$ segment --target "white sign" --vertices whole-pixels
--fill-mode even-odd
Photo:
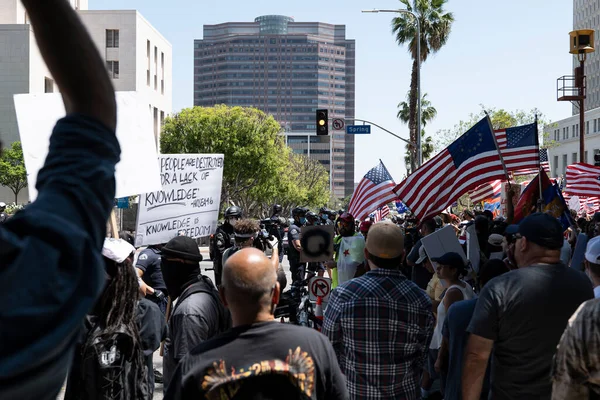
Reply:
[[[120,162],[116,165],[116,197],[126,197],[149,191],[160,190],[160,173],[157,161],[157,152],[152,123],[152,119],[148,107],[148,102],[139,94],[135,92],[116,92],[117,108],[117,125],[116,134],[120,144],[121,150]],[[35,188],[38,172],[43,166],[48,152],[50,136],[57,121],[65,116],[65,110],[61,94],[57,93],[50,94],[29,94],[15,95],[14,99],[19,130],[28,177],[29,198],[32,202],[38,196]]]
[[[570,210],[574,210],[578,212],[579,212],[581,207],[580,200],[578,196],[573,196],[569,199],[568,203],[568,207]]]
[[[314,276],[316,277],[311,278],[308,284],[309,292],[309,299],[312,301],[316,301],[318,297],[322,297],[323,302],[327,302],[329,298],[331,291],[331,279],[329,278]]]
[[[333,238],[335,233],[333,225],[320,225],[318,226],[306,226],[301,228],[300,238],[302,250],[300,256],[301,262],[321,262],[333,260],[334,248]]]
[[[193,238],[208,236],[215,232],[218,220],[224,161],[224,156],[220,154],[182,154],[178,155],[163,155],[159,156],[160,174],[163,191],[145,193],[141,194],[139,199],[138,216],[135,245],[139,246],[166,243],[179,234]]]
[[[469,261],[470,261],[474,271],[477,273],[479,272],[479,266],[481,261],[480,248],[476,231],[474,223],[466,229],[467,237],[467,253]]]
[[[426,236],[421,239],[421,243],[425,248],[427,254],[430,259],[437,258],[449,252],[454,252],[459,254],[466,263],[467,259],[462,247],[459,242],[454,229],[452,226],[447,225],[443,228],[438,230],[433,233]]]

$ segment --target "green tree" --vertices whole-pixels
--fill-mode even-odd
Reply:
[[[540,132],[540,147],[545,148],[556,146],[554,141],[549,140],[549,133],[544,130],[549,129],[544,114],[536,108],[527,111],[518,109],[514,111],[492,108],[487,108],[483,105],[480,105],[481,109],[479,112],[470,114],[466,120],[460,120],[453,128],[438,130],[436,134],[436,141],[434,144],[435,149],[439,151],[445,148],[479,121],[484,118],[487,112],[490,117],[492,124],[493,130],[503,129],[533,123],[537,114],[538,124],[538,132]]]
[[[417,38],[417,31],[415,22],[411,14],[400,14],[392,20],[392,30],[396,37],[396,41],[401,45],[407,44],[413,60],[409,101],[409,121],[410,141],[415,143],[417,136],[417,74],[418,66],[416,41],[420,40],[421,54],[421,62],[425,62],[429,56],[440,50],[446,43],[449,37],[454,19],[453,14],[444,10],[447,0],[412,0],[412,5],[410,0],[399,0],[405,5],[407,10],[414,12],[418,17],[421,29],[420,38]],[[416,149],[411,149],[411,170],[416,170]]]
[[[422,139],[421,144],[423,161],[427,160],[433,155],[434,149],[432,137],[425,137],[425,132],[424,127],[437,116],[437,112],[436,108],[432,106],[430,101],[427,98],[427,93],[422,95],[421,104],[422,109],[421,118],[421,123],[422,127],[421,134]],[[400,102],[398,105],[398,110],[397,117],[404,123],[409,123],[410,117],[410,106],[409,108],[410,91],[407,95],[407,101]],[[411,161],[411,152],[412,146],[407,144],[406,147],[405,163],[409,174],[413,171]]]
[[[0,185],[10,188],[15,196],[15,203],[18,203],[18,195],[21,190],[27,187],[27,174],[24,162],[23,153],[21,143],[17,141],[12,143],[10,149],[3,149],[3,150],[0,156]]]
[[[224,205],[237,205],[243,208],[248,215],[255,215],[255,210],[260,208],[260,199],[271,198],[279,191],[279,177],[283,174],[290,152],[281,135],[281,128],[274,118],[255,108],[229,107],[220,105],[213,107],[196,107],[185,109],[171,117],[166,119],[161,138],[161,153],[211,153],[224,154],[224,163],[222,197]]]

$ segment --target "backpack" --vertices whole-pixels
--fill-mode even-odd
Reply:
[[[199,281],[186,288],[179,297],[171,315],[173,315],[178,306],[183,303],[185,299],[196,293],[206,293],[210,295],[217,306],[219,315],[219,324],[218,333],[224,332],[230,329],[232,324],[231,317],[229,310],[225,308],[212,281],[207,277],[199,274]]]
[[[87,337],[81,351],[80,392],[82,400],[129,400],[148,399],[149,394],[148,373],[139,338],[136,338],[123,326],[113,332],[107,332],[100,326],[96,324]]]

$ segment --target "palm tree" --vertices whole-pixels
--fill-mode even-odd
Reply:
[[[416,13],[419,19],[421,30],[420,40],[421,52],[421,62],[425,62],[429,55],[439,51],[446,43],[450,34],[452,24],[454,20],[453,14],[444,10],[444,6],[447,0],[412,0],[412,5],[410,0],[399,0],[405,5],[407,10]],[[417,130],[416,125],[417,105],[417,72],[418,66],[416,50],[416,25],[411,14],[400,14],[392,20],[392,30],[396,37],[396,41],[401,45],[408,43],[413,62],[409,100],[409,129],[411,142],[416,142]],[[411,170],[416,170],[416,149],[411,149]]]
[[[427,93],[424,93],[421,99],[421,105],[422,109],[421,118],[421,126],[424,127],[437,116],[437,112],[436,108],[432,106],[430,101],[427,98]],[[421,129],[421,136],[424,140],[421,141],[422,154],[423,160],[429,159],[432,155],[434,150],[433,141],[431,136],[425,138],[425,130]],[[408,123],[410,120],[410,109],[409,105],[410,97],[410,91],[407,95],[407,101],[403,101],[398,104],[398,110],[397,117],[404,123]],[[406,145],[406,150],[405,161],[407,168],[407,172],[414,172],[415,168],[411,162],[413,158],[412,156],[413,152],[411,146]]]

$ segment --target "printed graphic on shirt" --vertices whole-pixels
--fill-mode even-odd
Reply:
[[[224,360],[213,363],[213,367],[208,369],[202,384],[202,388],[206,393],[206,398],[210,400],[225,399],[232,399],[242,386],[245,379],[258,376],[273,374],[288,376],[292,384],[309,397],[313,394],[315,383],[315,375],[314,360],[298,346],[294,352],[290,349],[285,361],[276,359],[257,362],[246,368],[241,368],[238,372],[234,366],[227,367]]]
[[[147,254],[143,254],[139,256],[139,260],[146,260],[148,259],[148,255]]]

